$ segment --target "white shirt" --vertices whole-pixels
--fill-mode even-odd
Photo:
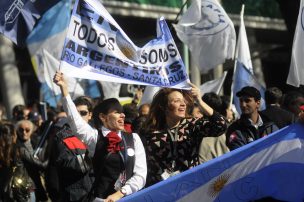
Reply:
[[[98,131],[92,127],[85,121],[82,118],[78,112],[76,107],[71,98],[69,94],[68,96],[62,98],[64,111],[67,113],[68,119],[69,124],[71,128],[83,142],[88,145],[88,148],[90,156],[94,155],[96,145],[98,138]],[[133,171],[133,175],[130,179],[126,181],[125,185],[121,188],[126,191],[126,195],[129,195],[133,193],[138,191],[143,188],[146,182],[147,170],[146,157],[145,150],[140,138],[137,133],[133,133],[133,137],[135,154],[135,163]],[[102,134],[105,136],[112,131],[102,126]],[[121,138],[121,133],[119,130],[118,134]]]

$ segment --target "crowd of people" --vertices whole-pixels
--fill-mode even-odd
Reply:
[[[279,129],[304,119],[304,95],[298,92],[290,92],[284,95],[278,87],[268,88],[265,93],[266,109],[260,112],[261,100],[261,94],[256,88],[249,86],[242,88],[237,94],[242,112],[238,118],[230,105],[229,98],[212,93],[202,93],[196,85],[190,83],[192,90],[183,90],[168,88],[163,88],[156,93],[151,103],[144,103],[138,106],[138,100],[122,106],[118,100],[114,98],[96,101],[85,95],[72,100],[63,73],[57,71],[54,77],[54,83],[60,87],[62,95],[62,106],[57,109],[48,107],[48,120],[43,120],[36,107],[29,108],[23,105],[18,105],[14,107],[11,121],[5,117],[5,108],[0,104],[0,201],[91,201],[98,199],[108,202],[115,201],[168,178],[270,134]]]

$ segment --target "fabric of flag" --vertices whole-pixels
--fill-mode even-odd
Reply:
[[[236,94],[239,91],[244,87],[246,86],[250,86],[254,87],[260,91],[261,95],[261,101],[260,110],[264,110],[266,108],[265,101],[265,90],[266,90],[257,80],[254,76],[243,64],[238,61],[237,62],[237,63],[234,75],[233,82],[233,96],[234,104],[238,113],[240,114],[243,112],[241,112],[239,100]]]
[[[143,94],[143,95],[138,106],[141,106],[143,104],[151,104],[154,96],[161,88],[159,87],[147,86],[144,91]]]
[[[304,124],[295,124],[284,128],[266,137],[260,139],[233,151],[179,174],[129,196],[125,197],[120,200],[122,202],[133,201],[131,202],[154,201],[160,202],[175,201],[184,202],[201,201],[205,202],[214,201],[247,201],[253,201],[262,199],[266,201],[273,199],[280,201],[304,201],[304,193],[303,189],[304,183],[304,161],[303,157],[304,153]]]
[[[294,37],[293,46],[292,50],[291,63],[287,80],[287,84],[294,85],[292,86],[299,87],[300,85],[304,85],[304,70],[303,66],[304,62],[304,56],[303,58],[304,48],[303,44],[304,42],[304,5],[303,0],[301,0],[298,17],[295,33]]]
[[[36,74],[40,82],[45,82],[43,49],[46,51],[56,59],[60,60],[64,42],[66,35],[70,19],[71,0],[62,0],[57,4],[45,13],[37,25],[28,37],[26,41],[29,52],[31,56],[31,60]],[[58,69],[59,65],[55,67],[51,67]],[[54,76],[50,74],[51,78]]]
[[[201,92],[204,93],[215,92],[213,93],[219,94],[221,89],[222,89],[222,87],[226,78],[227,72],[228,71],[224,71],[222,76],[216,79],[209,81],[206,82],[201,85],[200,88]]]
[[[43,51],[43,55],[42,55],[44,63],[43,65],[44,69],[44,71],[45,81],[54,93],[56,95],[62,94],[61,93],[60,89],[53,81],[53,77],[58,69],[60,63],[61,62],[51,55],[48,51],[44,50]],[[81,81],[74,78],[68,77],[68,75],[65,75],[65,78],[67,81],[68,90],[71,95],[73,99],[79,96],[81,96],[85,94],[84,88],[81,85]]]
[[[185,67],[169,29],[163,17],[157,21],[157,37],[149,42],[141,48],[137,47],[129,38],[103,6],[98,0],[76,0],[67,35],[65,42],[61,60],[61,68],[63,72],[73,77],[132,84],[169,87],[189,89],[188,78]]]
[[[189,47],[193,63],[198,66],[202,73],[207,73],[210,69],[214,68],[218,65],[224,63],[226,59],[232,59],[234,56],[236,40],[236,36],[234,26],[227,14],[220,4],[215,0],[193,0],[191,5],[181,18],[178,24],[174,25],[178,38]]]
[[[104,96],[104,99],[113,98],[117,98],[118,100],[119,96],[121,85],[120,83],[110,82],[109,82],[104,81],[100,82]]]
[[[32,30],[36,23],[44,12],[45,12],[58,2],[61,0],[49,0],[45,1],[37,0],[2,0],[0,3],[0,33],[4,34],[8,38],[16,44],[20,46],[25,46],[25,41],[28,35]]]
[[[254,76],[253,72],[253,68],[251,60],[250,52],[243,17],[244,8],[243,7],[241,12],[240,19],[240,23],[239,32],[236,50],[236,59],[232,85],[233,98],[233,102],[235,106],[238,113],[241,114],[241,112],[239,100],[236,94],[239,91],[244,87],[247,86],[252,86],[256,88],[260,91],[261,95],[261,105],[260,110],[264,110],[266,107],[264,98],[265,90],[265,89],[258,81]]]
[[[244,9],[243,7],[240,17],[240,24],[238,38],[237,43],[236,54],[235,56],[240,63],[242,63],[253,75],[253,68],[252,64],[250,51],[247,36],[244,21],[243,17]]]

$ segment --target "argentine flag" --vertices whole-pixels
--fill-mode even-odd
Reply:
[[[295,202],[304,200],[304,157],[304,124],[295,124],[284,128],[266,137],[262,138],[224,155],[154,185],[122,199],[121,202],[157,202],[166,202],[170,201],[189,202],[194,202],[198,201],[207,202],[211,201],[226,202],[245,202],[263,199],[266,201],[272,199]]]

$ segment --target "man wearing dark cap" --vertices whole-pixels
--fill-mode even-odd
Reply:
[[[267,135],[273,132],[279,128],[272,122],[266,121],[268,120],[263,120],[258,111],[260,107],[261,101],[261,95],[259,91],[255,88],[251,86],[244,87],[236,94],[239,99],[240,103],[240,107],[242,112],[240,119],[231,124],[228,128],[227,133],[226,143],[230,150],[233,150],[254,141]]]
[[[124,122],[125,116],[122,107],[117,99],[113,98],[107,99],[98,104],[93,111],[94,122],[95,122],[97,129],[92,128],[89,124],[82,119],[70,97],[68,92],[66,83],[61,72],[57,71],[54,77],[54,81],[61,89],[63,97],[63,106],[68,116],[70,124],[73,126],[72,128],[83,142],[89,146],[89,154],[93,159],[93,164],[95,175],[95,181],[93,185],[93,196],[99,199],[105,199],[106,202],[118,200],[124,196],[131,194],[143,188],[145,184],[146,180],[147,171],[145,151],[142,143],[138,135],[135,133],[128,134],[124,132]]]

